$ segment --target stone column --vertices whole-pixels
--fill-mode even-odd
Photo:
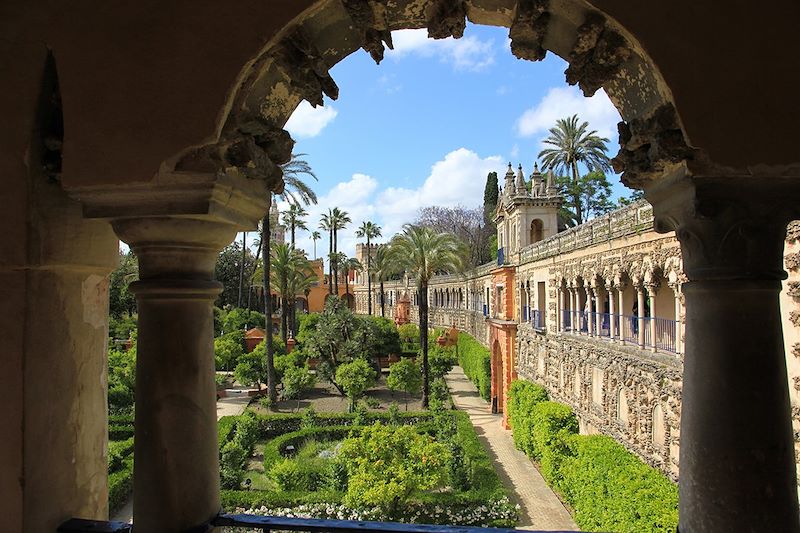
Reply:
[[[790,406],[779,303],[780,281],[786,277],[781,260],[787,222],[800,215],[800,180],[781,178],[694,178],[680,179],[648,190],[647,196],[654,206],[657,231],[675,230],[682,248],[684,268],[689,280],[683,287],[686,303],[685,350],[681,418],[679,529],[682,533],[744,531],[800,532]]]
[[[624,300],[624,293],[625,285],[619,282],[618,286],[618,290],[619,312],[620,316],[619,325],[619,337],[621,344],[625,345],[625,328],[626,326],[624,322],[626,320],[624,317],[625,313]]]
[[[680,318],[682,310],[680,295],[681,284],[677,282],[671,286],[674,294],[675,333],[675,347],[676,353],[683,353],[683,338],[682,323]]]
[[[578,318],[577,314],[575,312],[577,308],[577,289],[574,287],[569,287],[567,290],[569,291],[570,307],[570,316],[571,332],[574,333],[579,329]]]
[[[564,297],[563,290],[560,284],[557,288],[557,311],[556,330],[558,334],[564,331]]]
[[[593,290],[595,295],[596,301],[595,329],[596,336],[600,337],[602,334],[602,317],[601,315],[603,307],[602,304],[603,302],[602,297],[602,293],[596,286]]]
[[[617,328],[617,324],[615,318],[616,311],[615,306],[615,300],[613,292],[614,288],[612,284],[608,283],[609,315],[609,332],[611,339],[616,339],[618,334]]]
[[[658,287],[655,283],[652,283],[647,285],[650,313],[649,328],[651,344],[651,350],[655,352],[657,351],[656,332],[657,330],[655,317],[657,316],[656,303],[656,298]]]
[[[585,319],[587,331],[587,336],[594,336],[594,327],[591,312],[592,314],[592,305],[593,291],[591,287],[587,285],[584,285],[584,290],[586,298],[584,309],[586,314]]]
[[[115,220],[112,226],[122,240],[129,244],[138,257],[140,280],[130,286],[136,296],[139,315],[136,380],[134,520],[138,531],[180,531],[207,521],[219,511],[219,471],[216,422],[213,333],[213,302],[223,287],[214,280],[214,266],[219,251],[235,237],[237,228],[229,224],[181,218],[158,217],[154,218]]]
[[[638,343],[638,346],[643,349],[645,345],[645,341],[644,318],[645,310],[644,289],[642,285],[638,284],[636,286],[637,308]]]

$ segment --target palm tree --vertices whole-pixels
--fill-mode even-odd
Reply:
[[[243,232],[242,243],[242,253],[240,265],[239,282],[239,286],[237,303],[237,307],[241,309],[242,305],[244,284],[246,256],[246,242],[247,232]]]
[[[557,120],[555,127],[550,128],[548,137],[543,142],[554,147],[542,149],[538,156],[542,161],[544,167],[555,171],[563,175],[571,174],[572,195],[575,208],[574,219],[576,226],[584,222],[582,202],[578,186],[579,178],[579,163],[583,164],[591,171],[605,172],[611,168],[609,159],[606,153],[609,140],[598,136],[595,130],[587,131],[589,124],[585,121],[578,125],[579,120],[577,114],[573,116]]]
[[[329,208],[328,213],[321,216],[321,220],[319,224],[319,228],[328,232],[329,234],[329,259],[333,252],[333,210]],[[333,263],[329,260],[329,268],[328,291],[329,295],[333,295]]]
[[[273,199],[270,192],[270,208],[264,216],[261,225],[261,249],[263,269],[263,285],[265,324],[265,344],[268,397],[273,401],[277,401],[277,381],[274,368],[274,354],[272,344],[272,303],[270,281],[270,253],[271,249],[270,242],[271,238],[270,211]],[[295,204],[302,202],[306,205],[318,203],[315,192],[303,181],[302,176],[309,176],[316,180],[317,178],[307,161],[300,158],[306,154],[292,154],[291,160],[281,166],[284,184],[283,192],[275,196]]]
[[[322,235],[317,231],[315,230],[311,232],[311,237],[313,244],[313,252],[314,258],[316,261],[317,257],[316,246],[316,241],[320,239]]]
[[[372,276],[371,261],[371,255],[370,242],[371,238],[381,237],[381,227],[370,221],[364,221],[355,234],[360,238],[366,238],[367,252],[367,270],[368,292],[368,314],[372,316],[372,303],[371,280]]]
[[[432,276],[442,273],[463,271],[467,248],[452,234],[435,232],[431,228],[405,224],[402,234],[394,235],[390,245],[390,259],[416,279],[419,292],[420,334],[420,343],[422,350],[423,395],[422,397],[423,407],[427,408],[429,401],[428,335],[428,284]]]
[[[331,221],[330,221],[332,230],[333,250],[334,254],[338,252],[338,230],[344,229],[351,221],[350,217],[346,211],[342,211],[338,207],[334,207],[331,211]],[[338,281],[339,275],[338,268],[334,268],[333,271],[334,278],[333,280],[334,284],[333,291],[338,297]]]
[[[344,259],[341,263],[343,267],[344,271],[344,275],[346,292],[345,299],[348,300],[349,290],[349,284],[348,286],[350,272],[362,272],[364,268],[360,261],[356,258],[348,258],[340,253],[341,256],[344,256]],[[348,303],[349,306],[349,300]]]
[[[311,285],[315,278],[311,265],[302,253],[286,244],[278,244],[273,247],[271,262],[271,285],[275,288],[281,300],[282,311],[281,316],[281,337],[285,345],[288,338],[288,329],[295,330],[292,311],[297,294],[303,294]]]
[[[304,219],[308,214],[308,213],[301,205],[292,203],[283,215],[283,223],[290,228],[290,237],[291,247],[295,248],[295,235],[296,229],[309,230]]]
[[[380,245],[376,250],[375,258],[372,262],[372,272],[379,284],[379,301],[381,308],[381,316],[385,318],[385,303],[384,282],[397,273],[398,268],[387,245]]]

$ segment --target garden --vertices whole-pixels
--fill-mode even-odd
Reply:
[[[310,409],[298,414],[258,415],[249,411],[238,417],[226,417],[220,420],[219,429],[223,507],[227,510],[265,515],[364,520],[386,520],[424,523],[513,527],[517,519],[517,508],[511,504],[487,454],[481,445],[466,414],[448,409],[440,404],[428,412],[403,412],[395,406],[382,414],[360,409],[353,413],[317,413]]]

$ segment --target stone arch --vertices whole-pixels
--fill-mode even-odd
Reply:
[[[502,348],[498,340],[493,341],[491,353],[491,393],[492,411],[497,412],[502,411],[502,407],[503,373],[503,355]]]
[[[623,146],[614,163],[624,170],[623,181],[637,187],[667,170],[684,164],[692,153],[671,93],[656,63],[634,35],[617,20],[582,0],[546,3],[525,3],[514,0],[473,0],[449,4],[431,0],[420,2],[399,1],[389,5],[361,0],[319,0],[300,13],[249,59],[233,82],[210,142],[186,148],[167,160],[164,170],[225,170],[234,167],[242,174],[266,176],[267,187],[279,191],[282,180],[278,165],[290,159],[292,142],[282,127],[302,99],[316,106],[324,104],[323,94],[335,100],[340,90],[328,72],[334,65],[361,47],[380,63],[387,45],[391,46],[391,30],[427,28],[430,38],[462,37],[467,19],[473,23],[508,27],[512,53],[519,58],[538,62],[550,51],[568,61],[565,80],[589,97],[602,87],[625,120],[621,136]],[[651,148],[644,155],[639,148],[646,143]]]

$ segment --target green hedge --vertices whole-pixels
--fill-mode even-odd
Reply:
[[[578,435],[577,419],[569,406],[548,401],[538,386],[517,381],[510,387],[508,404],[514,440],[518,447],[540,462],[542,476],[560,492],[574,510],[575,519],[581,530],[627,532],[660,531],[675,531],[677,527],[678,490],[676,485],[657,470],[647,465],[609,437],[598,435]]]
[[[270,471],[273,465],[280,461],[284,457],[287,447],[290,445],[294,446],[295,450],[299,450],[303,443],[310,439],[327,440],[337,440],[345,438],[350,432],[357,429],[351,426],[330,426],[326,427],[318,427],[302,429],[279,436],[271,440],[264,446],[263,455],[263,465],[266,472]]]
[[[108,479],[108,491],[109,513],[112,514],[120,508],[127,500],[133,489],[133,456],[131,454],[123,460],[122,465],[118,471],[109,474]]]
[[[491,358],[490,351],[469,335],[465,333],[459,333],[458,342],[458,353],[459,363],[465,374],[476,386],[480,395],[484,400],[489,401],[491,392]]]
[[[132,437],[123,441],[109,441],[108,446],[108,473],[110,474],[119,470],[122,469],[124,461],[133,451],[134,445],[134,441]]]

